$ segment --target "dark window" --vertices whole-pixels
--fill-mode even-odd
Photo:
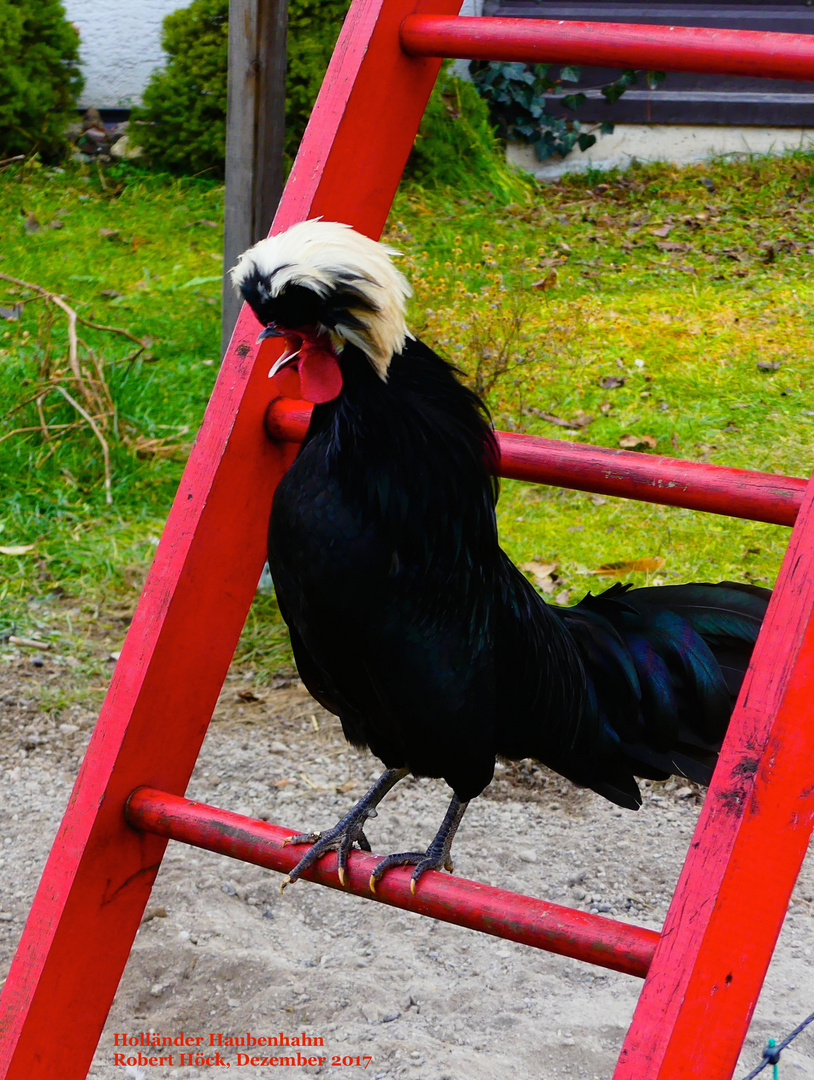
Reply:
[[[814,126],[814,83],[743,77],[670,73],[656,91],[647,90],[643,79],[612,106],[607,105],[598,88],[619,75],[611,69],[583,67],[580,84],[569,84],[565,90],[583,89],[589,99],[579,110],[580,118],[593,122],[609,119],[619,123],[733,124],[763,126]],[[758,0],[711,3],[689,0],[683,3],[620,3],[616,0],[592,0],[582,3],[541,0],[485,0],[484,15],[588,21],[686,25],[796,33],[814,34],[814,0],[784,0],[768,4]]]

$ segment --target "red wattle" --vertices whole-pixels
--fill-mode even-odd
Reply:
[[[292,364],[281,369],[272,377],[271,382],[273,383],[276,394],[279,396],[298,400],[302,398],[301,382],[299,374],[296,367]]]
[[[340,394],[343,384],[341,371],[335,354],[320,346],[312,346],[306,342],[302,349],[298,365],[302,400],[317,404],[333,400]]]
[[[340,394],[343,384],[342,375],[337,356],[327,333],[315,336],[305,328],[297,330],[291,330],[286,333],[286,354],[292,358],[271,379],[278,396],[307,401],[316,405],[333,400]]]

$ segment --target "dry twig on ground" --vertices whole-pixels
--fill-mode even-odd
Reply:
[[[44,302],[47,313],[46,337],[38,380],[33,393],[8,412],[7,416],[35,403],[39,425],[15,428],[0,437],[0,441],[13,436],[40,431],[45,442],[52,444],[55,437],[84,426],[88,427],[100,445],[103,457],[105,498],[108,505],[112,504],[112,475],[109,434],[116,410],[101,355],[78,335],[78,324],[100,332],[123,336],[139,347],[123,360],[130,363],[143,353],[148,343],[123,328],[102,325],[82,317],[63,295],[56,294],[41,286],[0,272],[0,279],[34,294],[20,302],[25,304],[38,299]],[[68,370],[53,363],[50,332],[53,321],[53,307],[62,312],[67,321],[68,348],[66,357]],[[127,446],[142,456],[146,454],[145,448],[154,444],[153,453],[170,453],[180,448],[163,446],[165,440],[146,440],[143,435],[118,423],[115,434]],[[60,395],[75,411],[80,419],[73,423],[57,423],[46,414],[46,404],[53,393]]]

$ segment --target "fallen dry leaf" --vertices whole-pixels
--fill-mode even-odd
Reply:
[[[760,361],[756,365],[759,370],[765,372],[771,372],[779,370],[781,366],[780,362]]]
[[[558,567],[558,563],[546,563],[535,560],[532,560],[522,564],[521,568],[535,574],[546,576],[550,575]]]
[[[645,572],[651,572],[661,569],[664,565],[666,560],[662,557],[648,557],[632,560],[625,560],[603,564],[589,573],[597,575],[614,575],[622,573]]]
[[[604,376],[599,379],[599,385],[605,389],[614,389],[625,385],[625,378],[616,376]]]
[[[545,277],[531,284],[531,288],[541,291],[547,291],[553,288],[557,285],[558,279],[557,271],[553,268]]]
[[[667,237],[672,230],[673,226],[669,224],[663,224],[661,227],[649,230],[651,235],[659,237]]]
[[[630,433],[625,433],[619,440],[618,445],[624,449],[634,450],[643,447],[650,449],[655,449],[658,443],[657,439],[651,435],[637,435]]]
[[[522,564],[520,568],[526,573],[532,577],[534,584],[544,592],[551,595],[556,587],[555,574],[558,564],[554,563],[543,563],[535,561],[530,561]]]
[[[34,545],[9,545],[7,546],[0,546],[0,554],[12,556],[19,556],[33,550]]]

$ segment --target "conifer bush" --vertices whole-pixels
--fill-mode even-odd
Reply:
[[[0,141],[0,159],[38,151],[47,161],[60,155],[66,143],[65,132],[83,84],[78,58],[79,38],[75,28],[68,22],[61,0],[0,0]]]
[[[286,86],[286,153],[293,159],[307,124],[351,0],[289,0],[288,64]]]
[[[172,13],[164,19],[163,46],[169,57],[167,65],[154,73],[144,93],[143,106],[133,112],[132,139],[143,147],[154,165],[172,171],[193,174],[203,172],[222,176],[225,165],[228,41],[228,0],[194,0],[188,7]],[[506,167],[502,147],[495,136],[489,108],[471,84],[454,78],[445,67],[431,97],[406,173],[424,187],[479,188],[492,191],[502,203],[522,199],[527,183]],[[289,0],[288,58],[286,84],[286,157],[293,161],[351,0]]]
[[[164,19],[162,45],[168,56],[167,66],[154,72],[144,92],[142,107],[132,112],[132,136],[154,164],[172,171],[194,174],[205,171],[222,176],[225,163],[228,46],[228,0],[195,0],[187,7],[171,13]],[[286,155],[293,158],[308,119],[349,4],[349,0],[290,0],[286,89]]]
[[[166,66],[153,72],[144,92],[142,107],[132,110],[130,132],[131,140],[142,147],[153,164],[170,171],[193,174],[206,171],[222,176],[225,160],[226,106],[228,49],[228,0],[194,0],[191,4],[166,16],[163,23],[162,45],[169,58]]]

